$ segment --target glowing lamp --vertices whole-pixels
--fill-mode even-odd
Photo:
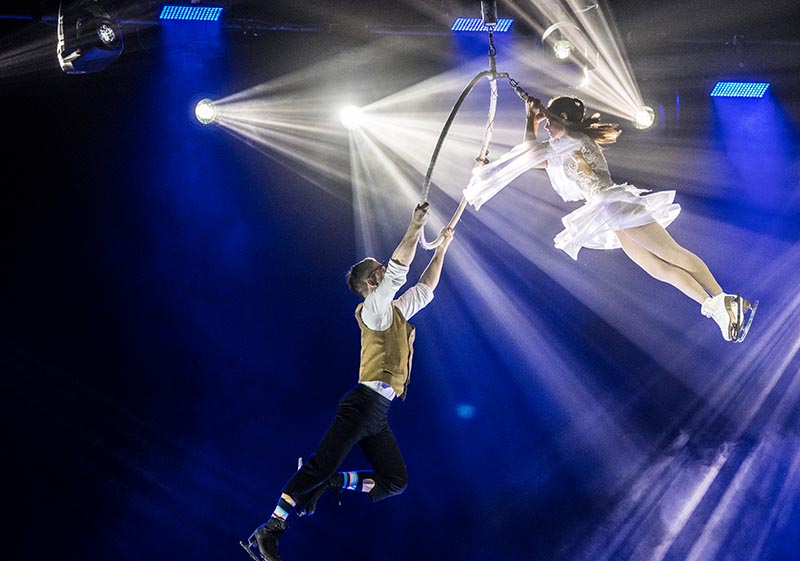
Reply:
[[[567,60],[571,53],[572,49],[572,45],[569,41],[564,39],[560,39],[552,44],[552,48],[554,57],[558,60]]]
[[[345,128],[349,130],[353,130],[361,126],[364,119],[363,112],[360,107],[352,106],[347,106],[341,110],[340,117],[340,121]]]
[[[651,127],[655,120],[655,112],[651,107],[647,106],[643,106],[635,115],[633,121],[633,125],[638,129],[645,129]]]
[[[214,122],[218,113],[215,105],[212,100],[205,98],[197,103],[195,107],[195,116],[199,122],[205,125]]]

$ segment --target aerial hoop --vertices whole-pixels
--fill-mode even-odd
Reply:
[[[551,113],[534,98],[530,97],[508,73],[503,72],[497,73],[495,57],[496,53],[494,45],[492,32],[490,27],[489,36],[490,46],[489,50],[490,68],[475,75],[459,96],[450,113],[443,127],[432,154],[422,188],[420,202],[427,202],[432,174],[441,148],[458,111],[466,98],[478,83],[485,78],[489,80],[490,86],[490,98],[487,122],[475,167],[481,166],[488,163],[487,154],[492,135],[497,103],[497,82],[498,78],[506,79],[520,98],[524,101],[532,100],[536,102],[541,110],[550,117]],[[467,200],[463,196],[447,227],[453,229],[460,219],[467,204]],[[420,243],[426,249],[433,249],[439,246],[444,239],[442,235],[429,243],[425,238],[423,229],[420,234]]]
[[[422,188],[421,202],[427,202],[432,174],[441,148],[454,119],[464,101],[480,80],[487,78],[490,83],[490,101],[487,122],[480,151],[476,161],[476,165],[481,165],[485,162],[491,137],[496,109],[497,96],[496,71],[488,70],[477,74],[462,92],[452,109],[448,118],[445,123],[433,152]],[[455,213],[448,224],[448,228],[454,228],[466,207],[467,201],[463,196]],[[444,237],[440,236],[431,242],[426,241],[423,230],[420,235],[421,245],[427,249],[433,249],[442,243]]]

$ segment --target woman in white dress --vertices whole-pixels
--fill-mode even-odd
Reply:
[[[544,107],[538,99],[526,101],[526,122],[524,142],[496,161],[475,169],[464,196],[476,209],[523,172],[532,168],[544,168],[554,189],[565,201],[586,200],[585,204],[561,219],[565,229],[554,238],[555,245],[576,260],[581,248],[605,249],[622,248],[627,256],[654,278],[670,284],[701,305],[701,313],[718,323],[724,340],[737,342],[744,339],[757,304],[736,295],[725,293],[702,259],[676,242],[665,229],[680,213],[680,206],[674,202],[675,191],[648,192],[625,183],[617,184],[611,178],[601,145],[613,143],[621,131],[618,124],[600,122],[599,113],[586,118],[584,104],[579,98],[555,97]],[[542,121],[551,138],[545,142],[536,141],[536,132]],[[750,319],[745,327],[745,316],[749,310]]]

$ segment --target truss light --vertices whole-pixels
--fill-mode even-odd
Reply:
[[[486,32],[491,31],[495,33],[502,33],[510,31],[511,26],[513,22],[513,18],[496,18],[496,24],[487,27],[482,18],[473,18],[457,17],[451,27],[451,31],[458,32]]]
[[[739,97],[760,98],[764,96],[771,84],[763,82],[743,82],[719,81],[714,87],[710,93],[710,97]]]
[[[165,20],[202,21],[217,21],[221,18],[223,7],[206,6],[163,5],[158,19]]]

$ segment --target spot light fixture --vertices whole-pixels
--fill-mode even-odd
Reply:
[[[652,126],[655,120],[655,112],[650,106],[643,106],[634,116],[632,121],[635,128],[640,129],[646,129]]]
[[[195,116],[199,122],[205,125],[212,123],[216,120],[218,113],[216,106],[213,101],[207,98],[203,98],[195,105]]]
[[[79,0],[70,4],[60,3],[57,28],[57,55],[61,69],[68,74],[81,74],[98,72],[104,69],[118,58],[123,50],[123,40],[121,30],[116,18],[111,16],[107,7],[98,0]]]
[[[541,45],[545,60],[560,68],[557,73],[563,81],[573,87],[583,87],[589,83],[592,72],[597,69],[599,56],[597,48],[593,46],[584,32],[578,25],[569,21],[561,21],[553,24],[546,29],[541,36]]]
[[[542,33],[541,42],[546,56],[558,63],[576,63],[583,66],[589,65],[593,67],[589,42],[582,30],[573,23],[564,21],[552,24]]]
[[[563,61],[568,59],[572,51],[572,46],[571,42],[563,38],[559,38],[553,42],[552,47],[554,57],[558,60]]]
[[[363,122],[364,118],[362,109],[354,105],[350,105],[343,108],[340,113],[340,120],[343,126],[348,130],[354,130],[360,127]]]

